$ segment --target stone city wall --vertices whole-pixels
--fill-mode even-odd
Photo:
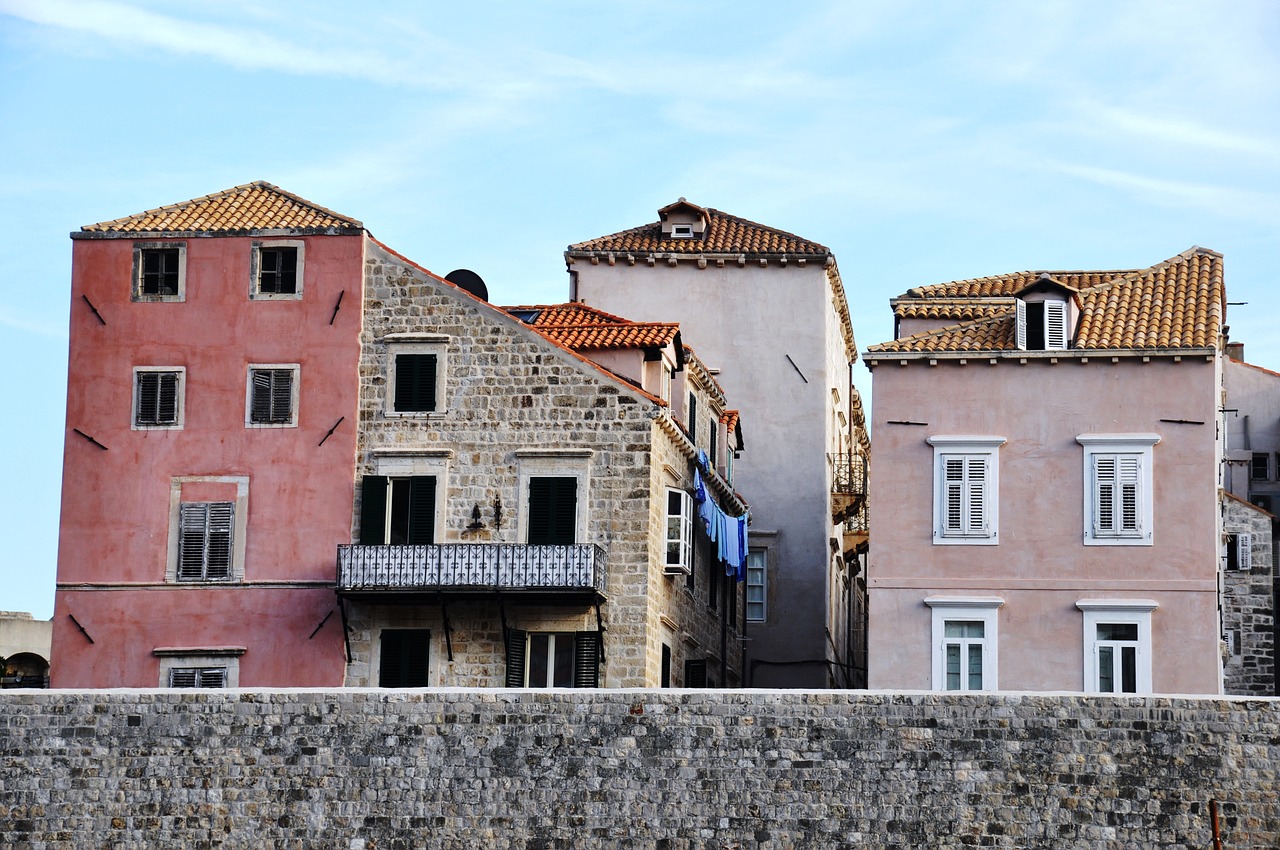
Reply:
[[[1210,799],[1218,800],[1223,844],[1229,848],[1280,846],[1280,702],[1275,700],[832,692],[709,691],[299,690],[295,691],[9,691],[0,698],[0,846],[30,848],[80,847],[477,848],[643,847],[647,848],[984,847],[1210,848]]]

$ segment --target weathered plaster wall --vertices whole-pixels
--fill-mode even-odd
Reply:
[[[655,848],[964,847],[1204,848],[1211,846],[1210,798],[1218,800],[1223,844],[1228,847],[1274,847],[1280,843],[1280,703],[1275,700],[859,693],[648,691],[26,692],[0,694],[0,845],[19,847],[214,847],[469,848],[634,847]]]
[[[342,645],[338,628],[308,636],[333,604],[334,547],[345,541],[351,508],[356,416],[361,236],[305,236],[302,297],[296,300],[250,300],[253,237],[174,238],[187,246],[184,301],[132,302],[133,242],[130,238],[73,240],[68,401],[51,677],[54,687],[156,686],[160,674],[154,647],[243,646],[242,685],[341,685]],[[189,476],[247,477],[247,516],[236,516],[245,533],[243,582],[167,584],[172,481]],[[249,364],[299,364],[297,427],[245,427]],[[186,367],[182,428],[133,430],[133,368],[144,366]],[[234,498],[234,485],[210,483],[196,499]],[[72,615],[93,638],[91,644],[72,621]],[[89,443],[76,428],[106,448]]]

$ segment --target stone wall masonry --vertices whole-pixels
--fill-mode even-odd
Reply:
[[[1223,844],[1229,848],[1280,846],[1280,701],[1157,697],[1093,698],[1057,695],[728,691],[9,691],[0,696],[0,846],[23,848],[133,847],[240,848],[615,848],[983,847],[1204,848],[1212,846],[1209,799],[1218,800]]]
[[[1271,696],[1276,694],[1277,684],[1275,662],[1275,585],[1273,576],[1272,523],[1269,515],[1235,499],[1223,499],[1224,512],[1223,521],[1224,531],[1229,534],[1244,532],[1251,534],[1251,570],[1225,570],[1223,574],[1223,629],[1230,639],[1224,665],[1224,688],[1228,694]]]

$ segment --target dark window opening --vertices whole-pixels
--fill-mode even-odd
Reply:
[[[296,282],[297,272],[297,247],[270,247],[259,249],[259,292],[265,294],[295,294],[297,290]]]
[[[364,476],[362,486],[360,544],[365,545],[429,545],[434,543],[436,487],[436,476],[417,476],[398,478],[389,478],[385,476]]]
[[[690,659],[685,661],[684,682],[685,688],[703,688],[708,687],[707,663],[705,659]]]
[[[1045,326],[1045,306],[1043,302],[1029,302],[1025,304],[1026,314],[1026,346],[1028,350],[1042,350],[1046,349]]]
[[[670,646],[664,643],[661,648],[660,687],[667,688],[671,688],[671,674],[672,654]]]
[[[428,686],[430,637],[430,631],[422,629],[384,629],[381,633],[380,649],[379,686],[385,688],[415,688]]]
[[[141,249],[141,270],[140,291],[142,295],[157,296],[175,296],[179,294],[179,278],[180,248],[155,248],[153,249]]]

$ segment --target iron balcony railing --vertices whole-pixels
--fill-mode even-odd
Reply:
[[[341,591],[438,591],[482,589],[557,591],[595,591],[602,594],[605,589],[605,552],[597,545],[533,545],[480,543],[474,544],[401,545],[339,545],[338,550],[337,588]]]
[[[833,493],[849,496],[865,496],[866,492],[867,479],[865,458],[861,454],[851,453],[839,453],[830,455],[833,475]]]

